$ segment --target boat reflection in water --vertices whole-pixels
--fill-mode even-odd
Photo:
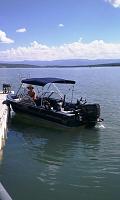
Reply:
[[[69,152],[73,151],[73,155],[77,153],[77,156],[81,156],[79,155],[86,149],[90,149],[91,152],[94,152],[95,157],[95,153],[99,147],[99,129],[94,128],[89,130],[81,127],[79,128],[68,128],[66,129],[63,127],[49,125],[48,127],[44,126],[44,124],[38,124],[37,119],[38,121],[38,118],[25,115],[21,114],[17,115],[16,113],[11,120],[11,127],[14,131],[15,129],[15,133],[19,138],[19,136],[23,137],[28,148],[32,153],[32,158],[43,163],[54,166],[59,166],[63,165],[65,160],[69,158]]]
[[[64,195],[73,198],[74,189],[77,193],[76,188],[89,183],[85,182],[85,177],[88,172],[88,164],[89,166],[89,171],[91,167],[91,161],[97,159],[97,155],[99,150],[99,129],[93,128],[95,129],[74,128],[65,129],[58,126],[49,126],[47,127],[37,122],[38,118],[22,114],[16,114],[12,116],[9,122],[9,133],[8,144],[6,145],[9,163],[10,164],[6,166],[13,166],[7,170],[9,180],[7,179],[9,183],[9,191],[13,191],[11,195],[17,198],[17,192],[19,187],[19,196],[23,199],[32,199],[31,194],[36,195],[36,199],[39,199],[41,195],[46,199],[49,196],[51,200],[54,193],[54,200],[57,196],[58,187],[64,190],[65,187]],[[30,193],[26,193],[22,192],[29,188]],[[14,186],[14,188],[12,188],[12,183]],[[22,173],[24,176],[19,175]],[[17,184],[13,184],[14,182]]]

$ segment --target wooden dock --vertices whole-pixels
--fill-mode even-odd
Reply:
[[[7,124],[8,112],[8,108],[6,104],[3,104],[3,101],[7,100],[6,99],[7,94],[2,94],[4,93],[0,92],[0,150],[2,149],[5,143],[5,139],[7,138]]]
[[[1,183],[0,184],[0,200],[12,200],[12,199],[9,195],[7,191],[5,189]]]
[[[3,101],[7,100],[6,99],[7,94],[2,94],[4,93],[0,92],[0,152],[2,152],[2,148],[4,147],[6,138],[7,138],[7,127],[8,111],[9,111],[8,108],[6,104],[3,104]],[[5,189],[1,183],[0,184],[0,200],[12,200],[8,193]]]

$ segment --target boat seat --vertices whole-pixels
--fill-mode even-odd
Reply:
[[[25,106],[25,105],[28,106],[36,106],[36,104],[35,103],[29,95],[25,95],[19,102],[19,104],[21,104]]]

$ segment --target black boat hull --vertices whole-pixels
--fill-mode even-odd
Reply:
[[[80,116],[79,113],[74,114],[70,114],[66,115],[61,113],[63,112],[58,112],[51,110],[44,109],[36,106],[26,106],[16,102],[9,100],[9,104],[11,105],[14,112],[17,113],[23,113],[36,116],[42,119],[43,119],[54,122],[61,124],[65,126],[72,127],[78,127],[84,125],[87,127],[93,127],[97,124],[99,116],[99,108],[98,104],[94,104],[91,106],[92,105],[83,106],[81,110],[83,110]],[[90,108],[92,108],[92,113],[93,111],[92,115],[91,112]],[[94,111],[93,109],[94,107]]]

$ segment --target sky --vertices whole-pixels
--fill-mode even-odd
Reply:
[[[35,60],[50,60],[73,59],[119,59],[120,57],[120,0],[0,0],[0,61],[12,61]]]

